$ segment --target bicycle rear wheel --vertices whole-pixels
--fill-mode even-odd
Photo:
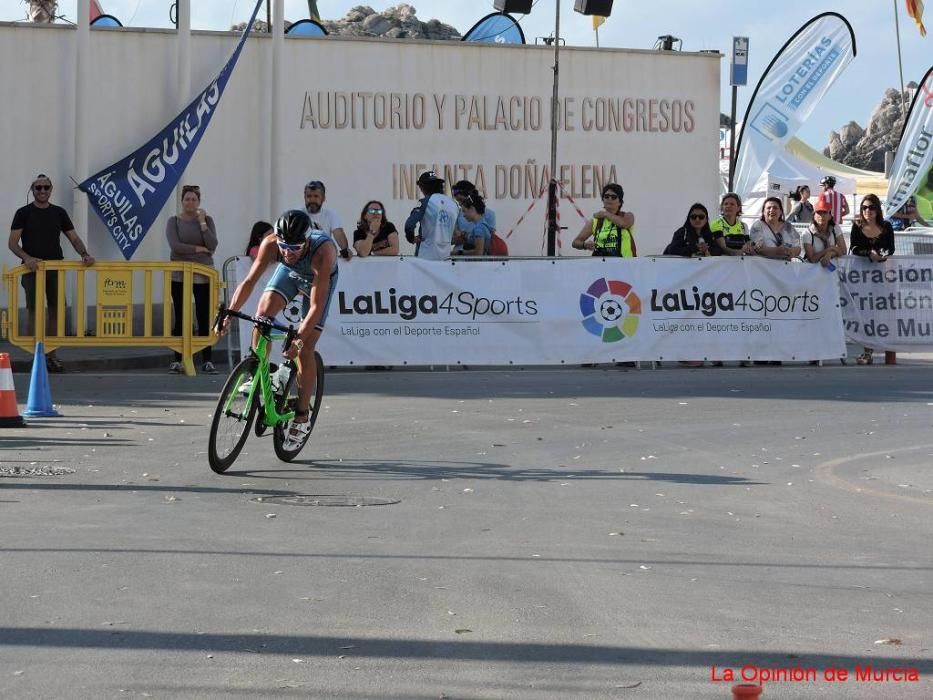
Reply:
[[[293,460],[308,442],[319,412],[323,396],[324,382],[324,366],[321,356],[315,351],[315,378],[316,384],[309,408],[309,424],[311,429],[301,444],[290,450],[286,449],[285,444],[286,438],[291,421],[280,422],[274,427],[273,438],[275,453],[280,460],[288,462]],[[281,397],[278,412],[282,413],[295,410],[298,399],[297,371],[293,369]]]
[[[211,469],[217,473],[223,473],[231,466],[243,448],[256,412],[258,400],[249,401],[249,393],[240,393],[240,386],[253,378],[258,362],[256,357],[247,357],[237,364],[224,385],[213,416],[209,437],[208,454]]]

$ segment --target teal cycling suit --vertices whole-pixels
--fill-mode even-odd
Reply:
[[[330,244],[336,246],[336,242],[328,235],[319,229],[311,229],[306,236],[310,245],[306,253],[292,265],[287,264],[281,255],[278,256],[278,264],[264,290],[275,292],[285,300],[286,304],[302,293],[302,314],[307,316],[310,306],[310,291],[315,277],[310,265],[314,255],[322,245]],[[330,285],[322,317],[317,326],[322,329],[326,320],[338,277],[336,257],[330,275]]]

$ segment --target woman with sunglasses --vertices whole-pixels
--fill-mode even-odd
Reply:
[[[614,182],[603,186],[602,195],[603,208],[595,212],[591,220],[586,222],[572,244],[575,249],[592,251],[593,256],[608,257],[636,257],[637,253],[634,237],[635,218],[633,213],[623,211],[624,192],[622,187]]]
[[[199,186],[184,185],[182,189],[181,212],[167,221],[166,236],[171,250],[170,261],[198,263],[213,267],[213,254],[217,247],[218,241],[214,221],[201,207],[201,195]],[[193,293],[198,335],[204,336],[209,334],[211,325],[210,288],[208,277],[195,273],[193,283]],[[182,336],[183,313],[184,304],[190,304],[192,300],[183,298],[183,272],[172,272],[171,293],[174,311],[173,336]],[[217,374],[217,370],[212,361],[212,346],[207,346],[201,353],[202,364],[201,371],[208,374]],[[169,372],[175,374],[183,372],[180,353],[176,352],[174,361],[170,365]]]
[[[868,258],[872,262],[878,263],[883,262],[894,253],[895,245],[894,233],[891,224],[882,218],[881,202],[875,194],[868,194],[862,200],[859,212],[852,225],[850,236],[850,254]],[[873,363],[873,350],[869,348],[863,348],[863,352],[856,360],[858,365],[869,365]]]
[[[383,256],[399,256],[399,240],[396,226],[386,219],[384,205],[379,201],[371,200],[363,208],[353,236],[353,245],[357,254],[362,257],[366,257],[370,255]]]
[[[671,243],[666,247],[663,254],[668,255],[686,257],[702,257],[721,254],[720,248],[713,245],[713,235],[709,226],[708,211],[702,203],[694,203],[691,207],[683,226],[674,232]]]

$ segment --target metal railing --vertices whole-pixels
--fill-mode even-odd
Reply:
[[[32,353],[37,342],[43,342],[46,352],[63,347],[165,347],[180,354],[185,375],[195,376],[193,355],[218,341],[212,334],[197,336],[193,334],[193,286],[195,274],[206,277],[210,286],[209,301],[212,314],[217,305],[220,284],[217,271],[210,267],[193,263],[169,262],[99,262],[89,267],[78,262],[44,261],[39,264],[35,274],[34,297],[31,301],[34,313],[30,314],[21,302],[26,301],[21,279],[31,272],[24,264],[2,272],[8,295],[8,307],[0,318],[0,334],[22,350]],[[171,287],[172,273],[181,273],[184,298],[181,336],[172,335],[172,308]],[[134,279],[142,276],[142,323],[134,323]],[[46,279],[48,275],[57,275],[57,299],[48,299],[50,308],[46,309],[45,301]],[[69,318],[65,292],[67,279],[74,276],[74,297],[71,301],[73,319]],[[156,298],[161,302],[161,334],[155,333]],[[93,290],[93,320],[88,317],[88,290]],[[160,281],[162,294],[155,298],[153,291]],[[54,319],[54,328],[46,329],[49,315]],[[65,331],[69,320],[73,320],[71,333]],[[94,277],[94,286],[88,285],[88,277]],[[26,324],[21,322],[26,311]]]

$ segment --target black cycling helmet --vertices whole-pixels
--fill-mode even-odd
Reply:
[[[820,184],[825,186],[834,187],[836,183],[836,179],[832,176],[826,176],[821,179]]]
[[[274,230],[277,238],[287,244],[294,245],[305,241],[307,232],[311,227],[311,222],[309,216],[304,211],[298,210],[290,210],[283,213],[274,225]]]

